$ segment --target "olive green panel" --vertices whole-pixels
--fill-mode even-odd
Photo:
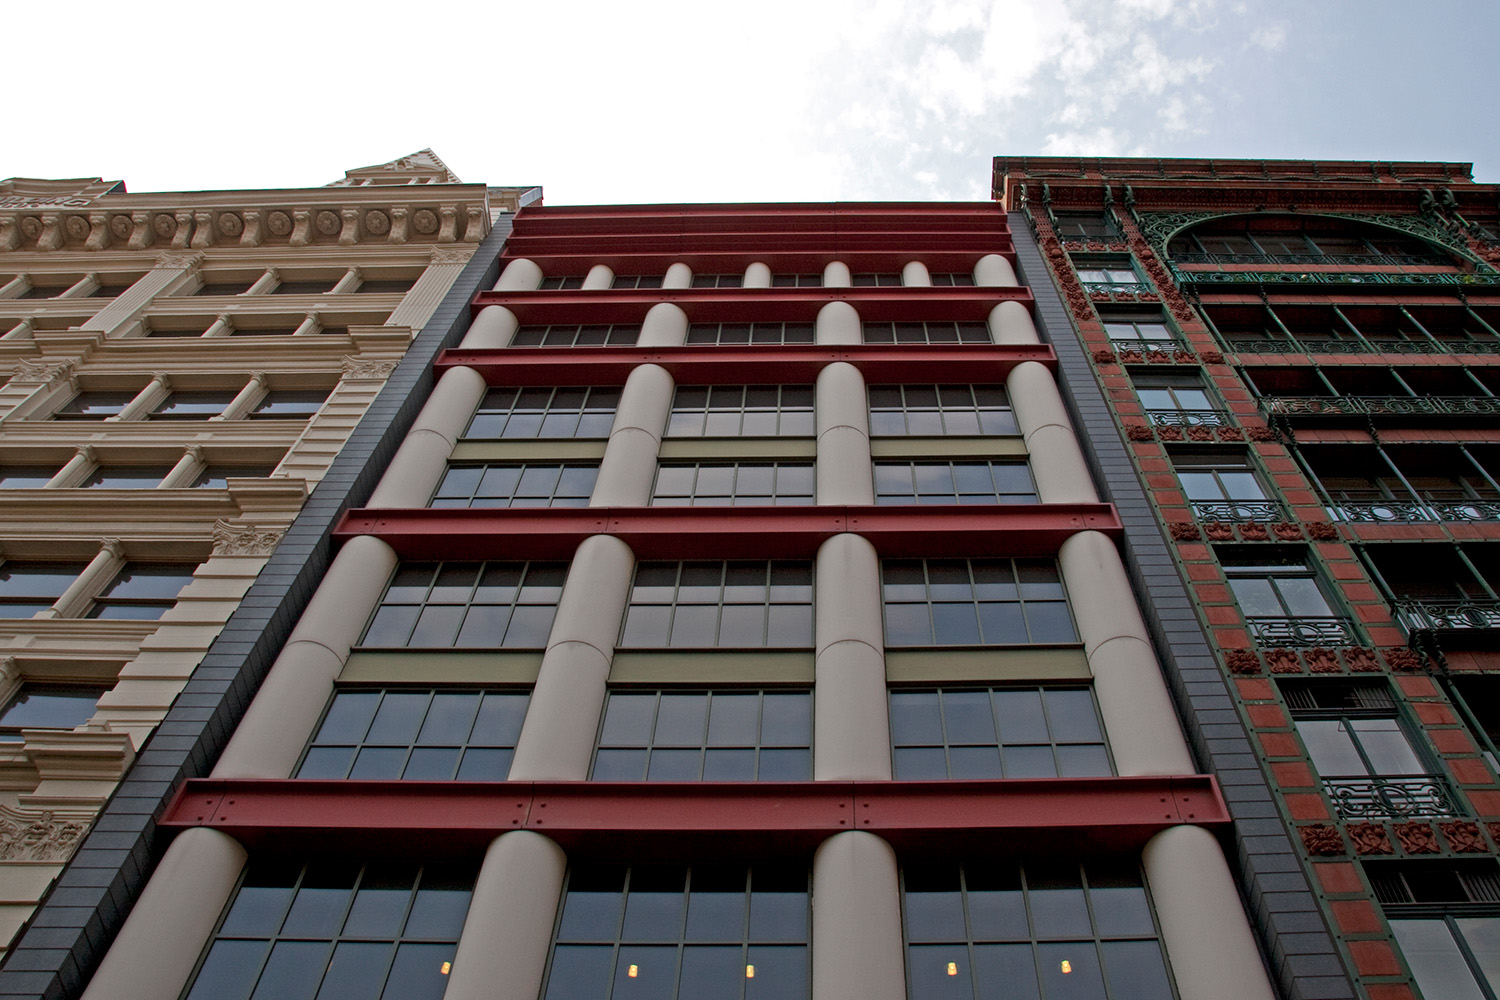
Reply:
[[[543,655],[541,651],[445,650],[441,651],[357,651],[352,653],[339,677],[339,683],[495,684],[535,683]]]
[[[528,440],[472,441],[461,442],[453,449],[450,461],[521,461],[602,459],[607,442],[603,440],[529,439]]]
[[[814,679],[814,653],[809,650],[782,651],[744,650],[722,651],[616,651],[609,676],[610,684],[755,684],[812,683]]]
[[[937,438],[909,437],[876,438],[871,440],[871,458],[906,458],[981,457],[1023,457],[1027,455],[1024,439],[1018,436],[1001,437],[943,437]]]
[[[887,681],[930,683],[960,681],[1006,682],[1063,679],[1088,680],[1092,677],[1084,650],[1081,646],[987,649],[958,649],[886,650]]]
[[[659,449],[659,457],[663,460],[706,459],[773,458],[793,459],[797,458],[814,459],[816,455],[816,439],[797,437],[779,438],[741,437],[737,438],[682,438],[663,440]]]

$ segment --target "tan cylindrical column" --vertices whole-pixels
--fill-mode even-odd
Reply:
[[[217,779],[289,777],[327,704],[336,679],[386,587],[399,559],[389,544],[370,536],[358,536],[347,542],[339,552],[264,681],[210,776]]]
[[[649,505],[653,486],[661,437],[670,411],[675,385],[671,375],[661,366],[646,364],[633,368],[624,386],[589,505],[599,507]]]
[[[892,774],[880,583],[880,561],[872,543],[860,536],[843,532],[822,543],[816,556],[815,635],[815,780],[890,780]]]
[[[587,776],[605,696],[610,664],[628,599],[635,563],[633,551],[622,541],[613,536],[597,535],[585,539],[574,555],[516,749],[509,776],[510,780],[584,780]]]
[[[889,843],[869,832],[851,830],[833,835],[819,846],[813,859],[813,971],[812,1000],[906,1000],[903,936],[901,928],[899,886],[896,857]]]
[[[522,998],[539,998],[568,859],[560,847],[548,838],[528,830],[515,830],[502,835],[490,844],[479,873],[443,1000],[490,1000],[497,996],[497,984],[505,984],[500,994]]]
[[[922,261],[910,261],[903,266],[902,275],[902,285],[907,286],[932,286],[932,281],[927,267]]]
[[[674,303],[662,302],[651,307],[644,318],[640,335],[637,342],[639,347],[665,347],[682,346],[686,342],[689,323],[686,313]]]
[[[831,261],[825,266],[823,280],[823,287],[852,287],[852,275],[848,265],[840,261]]]
[[[761,262],[754,262],[747,266],[741,287],[752,288],[771,288],[772,273],[768,265]]]
[[[692,284],[693,271],[686,263],[676,262],[669,266],[663,278],[662,289],[675,289],[690,288]]]
[[[191,488],[192,484],[208,466],[203,458],[201,446],[193,445],[187,448],[183,456],[163,478],[158,485],[157,489],[180,489]]]
[[[612,287],[615,272],[608,266],[603,264],[594,264],[583,280],[582,288],[586,290],[597,290],[608,289]]]
[[[1099,532],[1085,531],[1072,535],[1059,549],[1059,567],[1094,679],[1095,691],[1117,773],[1123,776],[1189,774],[1196,769],[1178,725],[1177,716],[1115,543]]]
[[[1017,286],[1019,282],[1012,266],[1005,257],[995,254],[990,254],[979,259],[974,266],[973,274],[976,286],[985,287],[1008,287]]]
[[[503,348],[509,346],[519,326],[519,321],[513,312],[505,306],[492,306],[483,307],[474,318],[460,345],[461,349],[482,349]]]
[[[125,564],[123,544],[117,539],[105,539],[100,550],[50,607],[36,615],[44,618],[75,617],[82,613],[92,598],[101,591]]]
[[[70,488],[82,480],[86,473],[93,469],[97,460],[94,448],[90,445],[82,445],[75,453],[42,488],[47,489]]]
[[[531,260],[517,257],[506,265],[493,289],[497,291],[525,291],[534,290],[539,287],[544,276],[540,267]]]
[[[147,384],[118,414],[105,418],[105,422],[120,421],[130,421],[142,419],[170,393],[169,377],[165,374],[157,374]]]
[[[186,829],[171,843],[84,993],[83,1000],[158,1000],[181,995],[230,897],[248,856],[235,839],[207,827]]]
[[[1038,362],[1024,362],[1014,368],[1006,381],[1007,392],[1031,459],[1031,470],[1041,501],[1045,503],[1090,503],[1098,501],[1098,496],[1051,372]]]
[[[1007,301],[999,304],[991,310],[988,323],[993,341],[998,344],[1035,345],[1040,343],[1030,312],[1021,303],[1014,301]]]
[[[841,300],[825,304],[820,310],[816,319],[815,330],[815,342],[820,345],[857,345],[863,343],[862,326],[858,313],[852,305]]]
[[[1169,828],[1154,836],[1143,849],[1143,865],[1180,1000],[1275,1000],[1277,994],[1269,979],[1229,867],[1217,839],[1202,827],[1182,825]]]
[[[488,388],[484,377],[472,368],[457,366],[444,373],[402,442],[366,505],[372,507],[416,508],[426,506],[446,471],[449,457]]]
[[[870,448],[867,399],[863,377],[859,370],[847,362],[834,362],[824,367],[819,373],[816,383],[815,415],[817,439],[816,502],[823,505],[869,505],[874,503],[873,477]]]
[[[225,407],[221,413],[207,419],[214,421],[241,420],[262,400],[268,391],[268,380],[265,372],[255,372],[247,383]]]

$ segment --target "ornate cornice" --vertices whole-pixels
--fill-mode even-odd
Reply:
[[[258,528],[252,525],[233,524],[222,519],[215,522],[213,530],[213,556],[269,556],[274,550],[284,534],[284,529]]]
[[[399,363],[395,360],[362,358],[354,356],[343,357],[342,380],[385,380]]]

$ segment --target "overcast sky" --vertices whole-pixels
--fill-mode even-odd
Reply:
[[[1500,4],[1492,0],[946,0],[769,0],[729,5],[706,0],[422,2],[103,3],[87,0],[67,5],[16,4],[5,14],[11,126],[0,152],[0,176],[123,178],[131,191],[321,185],[355,168],[431,146],[465,182],[543,185],[548,204],[681,201],[988,198],[992,156],[1049,154],[1459,160],[1474,162],[1477,180],[1500,182],[1500,132],[1492,71],[1500,35]]]

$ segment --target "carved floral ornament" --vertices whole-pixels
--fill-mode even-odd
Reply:
[[[39,384],[45,386],[51,386],[67,376],[73,366],[72,362],[53,363],[45,360],[21,360],[15,363],[11,381],[18,384]]]
[[[252,525],[233,524],[221,519],[215,522],[213,530],[213,556],[268,556],[273,552],[284,533],[283,529],[258,528]]]
[[[397,365],[396,360],[360,358],[353,356],[343,357],[342,378],[346,380],[377,379],[387,379]]]
[[[90,821],[89,817],[61,815],[51,811],[19,809],[0,804],[0,861],[16,861],[62,863],[69,859],[88,828]]]

